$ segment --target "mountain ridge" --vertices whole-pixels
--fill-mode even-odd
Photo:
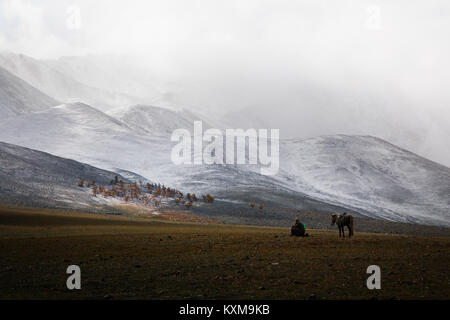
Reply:
[[[96,183],[106,185],[116,176],[125,182],[131,181],[114,172],[104,170],[70,159],[55,156],[45,152],[6,143],[0,141],[0,200],[2,204],[21,206],[34,206],[48,208],[79,210],[94,212],[118,213],[119,212],[102,199],[91,197],[91,189],[81,188],[76,185],[81,178],[87,181],[95,179]]]
[[[0,111],[4,117],[13,116],[47,109],[52,106],[59,104],[59,102],[39,90],[20,78],[14,75],[0,66]]]
[[[74,79],[70,76],[60,71],[55,69],[45,62],[22,54],[17,54],[10,52],[2,52],[0,55],[0,65],[11,73],[25,81],[44,93],[64,103],[68,103],[77,101],[96,106],[100,109],[106,110],[131,103],[136,102],[135,98],[119,93],[89,86]]]
[[[302,139],[280,139],[280,170],[273,178],[261,175],[258,166],[221,165],[175,165],[171,160],[171,149],[174,145],[169,136],[177,128],[193,129],[193,122],[205,118],[183,108],[166,108],[143,104],[133,104],[105,111],[83,102],[60,103],[36,89],[26,81],[0,67],[0,79],[5,85],[0,88],[0,100],[7,104],[3,111],[10,117],[0,119],[0,140],[20,146],[36,149],[114,172],[124,170],[170,185],[180,190],[187,190],[199,193],[214,193],[223,205],[221,211],[234,210],[251,214],[253,219],[262,219],[248,210],[248,202],[266,203],[273,211],[273,218],[276,219],[276,207],[286,206],[293,210],[297,208],[329,212],[346,210],[373,218],[405,222],[450,225],[448,193],[450,194],[450,168],[372,135],[326,135]],[[10,95],[24,98],[16,104],[10,102]],[[31,61],[31,66],[37,66],[37,75],[42,74],[41,65]],[[10,85],[16,90],[4,90]],[[208,121],[204,121],[204,127],[209,127]],[[34,102],[40,104],[35,106],[27,102]]]

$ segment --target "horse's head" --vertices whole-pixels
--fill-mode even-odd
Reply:
[[[337,221],[338,215],[336,214],[331,214],[331,225],[334,225]]]

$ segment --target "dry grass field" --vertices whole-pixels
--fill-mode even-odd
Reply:
[[[338,231],[308,230],[310,238],[291,238],[285,228],[237,226],[209,223],[198,224],[170,221],[164,217],[152,218],[136,218],[39,210],[3,208],[0,213],[0,299],[374,299],[450,299],[449,263],[450,259],[450,237],[422,237],[361,233],[357,231],[353,239],[338,240]],[[81,266],[82,289],[70,291],[66,287],[66,268],[73,264]],[[368,290],[366,286],[366,268],[374,264],[381,267],[381,290]]]

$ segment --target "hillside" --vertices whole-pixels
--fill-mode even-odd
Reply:
[[[12,74],[0,66],[0,113],[3,118],[38,111],[44,110],[48,108],[59,104],[57,101],[41,92],[26,82]]]
[[[65,103],[76,102],[82,102],[87,104],[94,105],[98,108],[106,110],[116,107],[136,103],[137,100],[127,95],[108,90],[96,88],[85,84],[74,79],[70,76],[60,71],[56,70],[43,61],[37,60],[22,54],[17,54],[9,52],[0,52],[0,66],[6,69],[11,73],[27,82],[44,93]]]
[[[0,140],[43,151],[84,162],[81,154],[92,155],[96,151],[94,144],[99,144],[103,145],[102,141],[106,138],[112,139],[117,135],[130,132],[129,128],[124,124],[117,120],[88,105],[81,103],[66,104],[59,105],[40,112],[18,116],[12,119],[4,121],[0,120],[0,124],[3,129],[0,135]],[[86,152],[83,152],[83,148],[90,149]]]
[[[67,104],[0,122],[3,129],[0,136],[3,141],[41,150],[116,172],[120,169],[127,170],[177,188],[199,194],[212,192],[218,199],[220,204],[206,211],[202,208],[194,208],[197,214],[221,218],[225,221],[236,223],[283,225],[292,219],[295,210],[330,212],[348,211],[357,215],[394,221],[446,226],[450,224],[448,196],[450,192],[449,169],[379,139],[361,136],[330,136],[311,139],[281,141],[280,152],[280,172],[274,177],[262,176],[256,166],[174,165],[170,158],[172,143],[166,135],[179,123],[163,119],[178,119],[176,112],[144,107],[132,108],[119,117],[122,121],[84,104]],[[265,204],[264,216],[248,207],[250,202]],[[187,125],[190,121],[182,117]]]
[[[352,136],[339,135],[287,141],[282,144],[281,170],[277,176],[277,181],[294,190],[305,193],[319,200],[349,207],[368,216],[394,221],[411,222],[450,226],[450,201],[448,196],[450,192],[450,169],[391,144],[383,140],[368,136]]]
[[[141,64],[139,59],[135,59],[118,55],[87,55],[83,56],[65,56],[50,60],[44,60],[45,64],[79,82],[89,86],[107,91],[112,91],[120,93],[130,97],[139,97],[139,103],[149,103],[156,97],[161,96],[160,88],[161,84],[155,85],[154,75]]]
[[[202,120],[200,117],[186,110],[179,110],[163,108],[153,106],[139,105],[130,106],[130,107],[116,109],[107,113],[126,124],[136,132],[142,134],[154,136],[170,137],[173,131],[180,128],[184,128],[190,130],[192,133],[194,121]],[[207,127],[206,122],[203,127]]]
[[[91,195],[90,189],[77,187],[77,183],[81,179],[88,181],[95,179],[98,185],[108,185],[117,174],[113,172],[103,170],[71,160],[58,157],[42,152],[0,142],[0,203],[12,205],[55,208],[61,208],[74,210],[117,212],[107,205],[108,203],[99,198],[95,200]],[[125,177],[117,176],[125,182],[130,182]]]
[[[113,108],[106,101],[114,96],[86,85],[73,79],[63,72],[79,74],[85,66],[83,61],[73,60],[58,72],[45,62],[20,55],[3,52],[0,56],[0,66],[6,66],[9,71],[0,68],[0,111],[3,116],[0,120],[0,141],[47,152],[57,156],[71,159],[113,172],[131,172],[183,191],[199,194],[212,193],[218,199],[215,207],[193,207],[196,214],[234,223],[285,225],[301,210],[309,223],[322,227],[325,219],[312,217],[305,212],[331,213],[347,211],[357,216],[391,221],[443,226],[450,226],[449,200],[450,188],[450,169],[380,139],[368,136],[346,135],[323,136],[309,139],[280,140],[280,171],[273,177],[261,175],[259,166],[226,165],[175,165],[171,159],[172,147],[176,144],[169,139],[174,129],[183,128],[193,131],[193,121],[206,118],[183,108],[163,108],[150,105],[134,104]],[[65,100],[77,99],[93,101],[92,105],[80,102],[60,104],[37,89]],[[203,121],[204,129],[221,122],[209,113],[206,117],[214,122]],[[250,203],[264,204],[264,214],[249,207]],[[239,113],[230,118],[225,118],[223,123],[239,118]],[[92,82],[102,81],[100,76]],[[24,81],[11,73],[21,76]]]
[[[293,192],[270,177],[260,175],[240,166],[211,166],[174,165],[170,158],[172,142],[167,137],[157,137],[162,131],[154,131],[155,134],[144,133],[136,129],[136,124],[128,120],[128,125],[89,106],[80,103],[61,105],[42,112],[17,117],[8,121],[0,121],[3,130],[0,134],[0,139],[7,142],[44,151],[58,156],[72,159],[114,172],[130,171],[185,192],[193,192],[199,195],[212,193],[219,199],[214,206],[196,206],[192,208],[195,214],[234,223],[284,225],[292,221],[293,210],[297,209],[329,212],[345,210],[345,207],[332,205],[312,199],[305,194]],[[145,112],[152,111],[152,116],[156,114],[160,125],[173,123],[163,119],[172,119],[178,115],[175,111],[162,111],[158,108],[146,108]],[[249,210],[249,202],[264,202],[266,206],[265,214],[261,215],[257,210]],[[280,212],[280,206],[289,208],[289,213]],[[162,129],[163,133],[170,131]]]

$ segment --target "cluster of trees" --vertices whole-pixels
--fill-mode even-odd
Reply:
[[[211,203],[215,201],[215,198],[213,197],[209,194],[205,195],[202,195],[203,200],[206,202]]]
[[[86,187],[88,187],[88,188],[95,185],[96,181],[94,178],[92,181],[87,181],[85,184],[85,182],[84,179],[80,179],[78,183],[76,184],[80,187],[84,187],[84,186],[86,183]]]
[[[259,210],[263,210],[264,209],[264,205],[263,204],[259,204],[258,208]],[[250,207],[253,208],[255,208],[256,204],[255,206],[255,203],[250,203]]]
[[[175,200],[175,203],[183,205],[188,209],[192,207],[193,203],[199,201],[199,200],[195,194],[187,193],[185,197],[184,198],[183,193],[179,192]],[[214,198],[210,195],[209,194],[205,195],[202,195],[202,199],[206,202],[210,203],[214,202]]]
[[[92,188],[92,195],[96,198],[98,194],[106,198],[110,197],[123,199],[127,203],[132,200],[145,203],[145,205],[153,205],[157,207],[160,205],[163,198],[174,198],[175,203],[183,205],[188,209],[192,207],[194,202],[199,201],[199,200],[195,194],[188,193],[185,195],[181,192],[173,188],[158,184],[148,183],[144,186],[141,181],[127,184],[126,184],[116,176],[111,180],[109,186],[97,185],[95,179],[86,183],[85,183],[84,179],[78,180],[78,186]],[[209,194],[205,195],[201,195],[204,201],[210,203],[214,202],[215,199]]]

